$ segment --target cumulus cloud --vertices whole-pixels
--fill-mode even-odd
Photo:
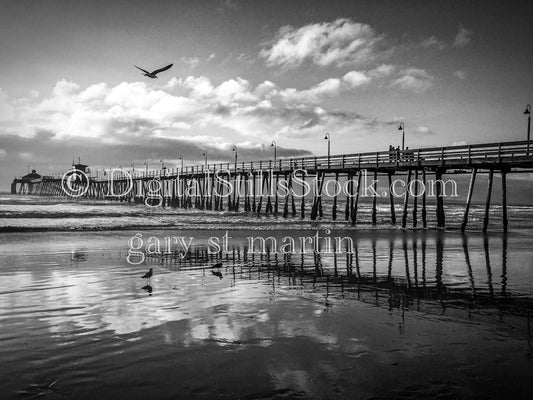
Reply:
[[[125,82],[112,86],[102,83],[97,83],[84,88],[74,82],[62,80],[56,84],[49,94],[20,101],[10,101],[4,92],[0,92],[2,104],[2,115],[9,120],[0,125],[0,135],[11,134],[30,138],[35,136],[36,132],[53,132],[51,141],[68,142],[72,140],[85,140],[108,145],[128,145],[151,146],[148,139],[161,138],[182,142],[189,138],[199,144],[200,137],[210,137],[206,146],[227,146],[236,142],[259,143],[266,137],[300,138],[315,135],[327,130],[340,134],[356,130],[370,131],[380,124],[359,114],[327,109],[318,105],[323,100],[357,88],[377,78],[371,77],[370,71],[351,71],[341,77],[330,78],[304,89],[282,88],[268,80],[253,86],[248,80],[237,77],[215,84],[206,76],[191,76],[179,79],[172,78],[159,89],[145,82]],[[216,141],[215,137],[222,137],[223,141]]]
[[[310,61],[320,66],[335,65],[339,66],[361,64],[368,62],[376,58],[378,51],[378,44],[384,39],[383,35],[377,34],[373,28],[363,23],[358,23],[346,18],[340,18],[335,21],[309,24],[299,28],[288,26],[281,27],[270,45],[262,49],[260,55],[269,66],[279,66],[285,68],[294,68],[306,61]]]
[[[401,71],[400,74],[401,76],[393,82],[391,86],[398,87],[402,89],[411,91],[417,93],[422,93],[424,92],[433,86],[435,78],[433,76],[423,69],[417,68],[409,68]]]
[[[330,78],[324,81],[323,81],[307,90],[297,90],[293,88],[286,89],[280,92],[281,97],[286,101],[291,102],[303,103],[312,102],[318,102],[322,100],[326,97],[332,97],[338,95],[341,90],[341,80],[336,78]]]
[[[347,83],[350,87],[355,88],[359,86],[365,85],[371,81],[371,77],[364,73],[365,72],[355,71],[350,71],[343,76],[343,81]]]
[[[456,47],[463,47],[465,46],[471,41],[472,31],[467,29],[462,26],[460,26],[458,32],[455,37],[453,44]]]

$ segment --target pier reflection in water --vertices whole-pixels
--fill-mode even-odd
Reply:
[[[531,326],[530,319],[533,315],[533,272],[525,265],[514,265],[514,282],[508,282],[507,251],[508,235],[476,235],[474,240],[466,235],[446,235],[437,233],[427,236],[414,234],[385,240],[377,238],[355,240],[354,253],[336,252],[332,254],[314,253],[279,254],[274,252],[265,254],[251,253],[245,243],[235,247],[229,253],[218,255],[207,254],[207,248],[195,247],[184,261],[171,255],[149,259],[149,263],[156,263],[171,269],[208,271],[211,264],[222,262],[221,274],[235,286],[239,280],[270,281],[274,295],[277,287],[323,295],[325,309],[331,306],[331,299],[354,299],[390,309],[395,308],[439,314],[489,319],[495,317],[500,320],[506,316],[522,319],[526,337],[531,338]],[[508,284],[512,284],[514,291],[508,291]],[[476,244],[470,246],[472,239]]]

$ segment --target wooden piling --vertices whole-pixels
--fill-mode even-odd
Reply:
[[[351,211],[351,215],[352,225],[356,225],[357,216],[358,204],[360,192],[360,188],[361,178],[362,171],[360,169],[358,173],[358,178],[356,190],[355,195],[355,199],[353,203]]]
[[[408,212],[409,189],[409,186],[411,179],[412,170],[410,169],[409,168],[405,187],[405,191],[404,204],[402,218],[402,228],[406,228]]]
[[[437,218],[437,228],[445,228],[445,217],[443,199],[443,186],[444,184],[442,180],[443,171],[439,168],[435,171],[436,183],[436,196],[437,206],[436,210]]]
[[[469,211],[471,203],[472,196],[477,172],[477,168],[473,168],[471,174],[470,182],[467,197],[465,211],[463,217],[463,221],[461,227],[461,231],[464,232],[466,228],[468,221]]]
[[[502,175],[502,209],[503,215],[502,220],[503,228],[504,232],[507,232],[508,223],[507,210],[507,193],[506,176],[507,172],[503,169],[501,173]]]
[[[493,176],[494,172],[492,168],[489,172],[487,194],[485,208],[485,212],[483,226],[483,232],[486,232],[488,227],[489,220],[489,216],[491,197],[493,182]]]
[[[391,189],[392,187],[392,173],[388,172],[389,196],[390,205],[391,217],[391,223],[392,225],[396,225],[396,218],[394,202],[394,195]]]
[[[377,196],[375,195],[373,196],[372,209],[372,225],[376,225],[377,223]],[[376,192],[377,192],[377,171],[374,171],[373,178],[373,187]]]
[[[418,182],[419,173],[417,168],[415,171],[414,183],[413,204],[413,228],[416,228],[418,223],[417,219],[418,215],[418,209],[417,211],[418,205],[418,195],[419,197],[418,191],[419,187]],[[416,272],[415,275],[416,277]]]

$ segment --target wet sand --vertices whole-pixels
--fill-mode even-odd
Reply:
[[[0,292],[0,387],[7,398],[25,397],[66,398],[140,398],[262,398],[526,398],[533,388],[530,377],[533,370],[531,340],[533,240],[526,236],[490,236],[486,242],[481,235],[468,235],[466,242],[460,234],[432,232],[351,232],[358,253],[351,255],[294,255],[289,258],[275,255],[244,255],[246,232],[234,233],[229,254],[205,258],[203,242],[214,232],[188,231],[195,239],[194,250],[183,260],[172,255],[148,258],[142,266],[127,263],[128,240],[133,232],[17,233],[3,236],[0,248],[3,282]],[[140,278],[151,266],[155,275],[148,281]],[[163,237],[170,231],[149,231],[144,234]],[[288,232],[267,232],[281,238]],[[222,262],[222,269],[210,268],[215,262]]]

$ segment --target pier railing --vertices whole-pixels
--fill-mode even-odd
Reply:
[[[520,166],[533,167],[533,153],[530,142],[525,141],[506,142],[412,149],[357,153],[326,156],[315,156],[256,161],[215,163],[187,166],[183,168],[165,168],[146,172],[137,169],[135,177],[170,177],[180,175],[195,175],[218,171],[228,171],[232,173],[252,172],[267,169],[276,172],[289,172],[299,169],[310,171],[339,171],[365,169],[391,169],[406,170],[416,168],[467,168],[475,166],[507,164],[509,166]]]

